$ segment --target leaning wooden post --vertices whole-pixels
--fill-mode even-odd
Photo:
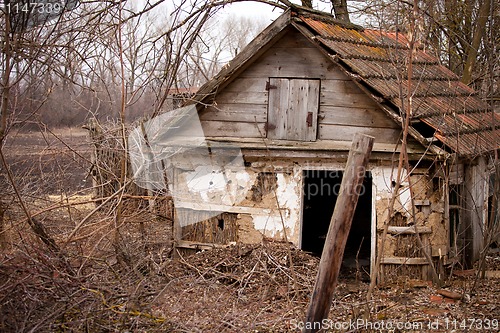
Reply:
[[[347,162],[339,193],[329,227],[318,270],[317,277],[307,313],[303,332],[307,333],[320,331],[322,320],[327,318],[330,308],[339,273],[345,247],[359,195],[361,190],[366,168],[373,145],[374,141],[373,137],[365,135],[357,134],[354,138]]]

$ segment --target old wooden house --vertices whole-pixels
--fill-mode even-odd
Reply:
[[[410,176],[404,175],[392,218],[388,216],[388,207],[396,179],[397,162],[402,140],[402,118],[408,91],[408,41],[402,33],[371,30],[337,21],[328,14],[295,6],[286,11],[257,37],[216,76],[202,87],[194,98],[205,137],[209,143],[231,143],[241,149],[245,167],[244,177],[237,171],[227,174],[227,183],[236,184],[243,192],[237,204],[219,204],[217,216],[203,219],[203,207],[194,193],[190,193],[192,204],[176,205],[176,215],[198,222],[188,225],[176,223],[175,229],[177,247],[192,249],[233,242],[258,243],[265,237],[289,241],[304,250],[320,254],[331,217],[353,135],[363,133],[374,136],[375,142],[344,257],[358,255],[368,266],[373,265],[379,238],[385,224],[390,223],[382,262],[383,274],[406,274],[426,279],[430,274],[423,250],[444,263],[471,263],[477,258],[483,245],[484,229],[488,214],[489,180],[492,152],[500,148],[500,117],[491,113],[479,96],[420,47],[413,53],[411,78],[412,110],[407,149],[411,168]],[[188,166],[174,170],[173,182],[191,177],[196,171]],[[415,240],[417,232],[421,236],[421,247]]]

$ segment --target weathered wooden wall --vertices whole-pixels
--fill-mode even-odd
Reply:
[[[464,181],[465,189],[464,197],[465,201],[464,220],[464,225],[467,230],[467,240],[471,243],[466,249],[466,264],[470,266],[480,258],[480,253],[483,251],[485,226],[483,221],[487,221],[487,198],[489,175],[486,170],[487,166],[484,157],[479,157],[464,167],[465,177]]]
[[[282,239],[286,231],[288,240],[299,246],[301,237],[303,189],[303,171],[308,169],[343,170],[348,148],[341,145],[342,141],[351,141],[355,133],[364,133],[375,137],[374,157],[378,162],[369,164],[373,179],[373,225],[372,254],[375,253],[377,231],[388,221],[387,208],[393,189],[392,184],[394,173],[391,159],[401,135],[401,126],[388,117],[383,110],[346,75],[310,42],[292,27],[287,33],[243,70],[216,94],[213,105],[201,110],[200,117],[206,136],[213,139],[230,140],[243,148],[246,162],[259,167],[247,169],[246,184],[241,185],[248,189],[248,193],[238,204],[219,207],[224,211],[236,214],[236,221],[238,225],[238,242],[260,242],[263,235]],[[396,209],[401,218],[390,229],[382,272],[384,279],[402,272],[417,278],[427,278],[429,274],[428,266],[423,254],[424,250],[434,256],[446,256],[448,248],[447,228],[444,213],[444,196],[441,188],[433,182],[426,169],[422,169],[412,176],[415,196],[417,230],[410,228],[413,219],[407,183],[403,185]],[[316,87],[315,82],[319,83],[319,103],[312,98],[302,104],[309,106],[296,112],[305,122],[309,112],[313,113],[315,132],[302,125],[303,133],[289,133],[286,123],[294,123],[289,114],[290,98],[297,104],[303,103],[292,92],[287,98],[284,87],[299,86],[308,91],[302,95],[305,100]],[[258,197],[252,194],[264,172],[269,171],[271,166],[281,165],[276,170],[276,189]],[[416,148],[415,140],[409,138],[410,154],[422,154],[422,147]],[[421,236],[424,248],[416,243],[416,231]],[[269,138],[265,146],[259,145],[260,138]],[[273,129],[276,123],[285,124],[285,128]],[[229,175],[233,185],[237,183],[236,175]],[[317,105],[317,110],[309,110],[313,105]],[[184,169],[183,173],[192,172]]]
[[[266,124],[268,117],[269,92],[266,88],[266,83],[272,78],[290,78],[321,79],[320,87],[317,140],[331,140],[350,141],[356,132],[374,136],[377,143],[396,143],[400,135],[401,127],[385,115],[371,98],[364,93],[321,52],[296,30],[290,29],[285,36],[276,43],[221,91],[217,94],[214,105],[207,108],[201,113],[202,124],[206,136],[256,138],[266,137]]]

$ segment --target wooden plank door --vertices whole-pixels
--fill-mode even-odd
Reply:
[[[268,85],[269,89],[268,119],[266,129],[267,127],[267,137],[270,139],[286,139],[287,127],[287,119],[289,100],[289,79],[271,78]]]
[[[270,78],[269,85],[269,102],[267,132],[267,137],[271,139],[277,139],[303,141],[315,141],[317,134],[317,124],[319,104],[320,80],[275,78]]]

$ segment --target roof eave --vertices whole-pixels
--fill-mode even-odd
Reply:
[[[219,73],[203,85],[192,99],[186,104],[204,103],[219,90],[229,83],[235,75],[246,68],[254,61],[250,61],[257,58],[271,46],[273,40],[278,38],[281,33],[291,24],[291,9],[288,9],[266,28],[254,39],[238,54],[227,64],[223,68]]]
[[[398,125],[402,125],[401,117],[396,110],[381,102],[381,98],[387,102],[391,102],[383,97],[376,96],[369,92],[361,77],[357,78],[357,74],[351,72],[344,66],[340,63],[338,57],[337,57],[329,52],[319,43],[315,41],[314,35],[307,28],[300,25],[296,22],[292,22],[292,25],[300,32],[328,58],[360,88],[365,93]],[[449,153],[435,145],[429,144],[426,140],[417,130],[410,126],[409,130],[409,134],[416,140],[425,147],[429,147],[428,152],[435,155],[441,159],[446,159],[449,155]]]

